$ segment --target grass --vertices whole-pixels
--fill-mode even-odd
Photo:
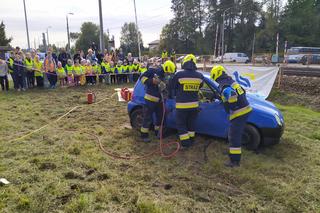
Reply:
[[[180,151],[176,157],[168,160],[155,156],[146,160],[137,161],[115,160],[101,152],[93,137],[83,133],[90,131],[100,136],[105,147],[118,153],[136,156],[146,154],[157,147],[157,142],[146,144],[139,143],[139,133],[127,127],[129,122],[126,110],[126,104],[117,102],[113,97],[98,105],[85,105],[87,88],[70,88],[53,90],[32,90],[22,93],[12,92],[0,94],[0,159],[0,176],[9,180],[11,184],[0,187],[0,212],[164,212],[320,212],[320,112],[297,105],[277,104],[285,116],[286,129],[280,144],[263,150],[258,154],[244,150],[242,168],[230,170],[222,166],[227,157],[221,153],[228,147],[224,141],[202,136],[197,138],[197,143],[190,151]],[[76,105],[82,106],[60,121],[37,133],[20,141],[11,140],[53,121]],[[113,94],[113,87],[100,85],[95,87],[98,101]],[[65,131],[70,129],[79,129],[75,132]]]

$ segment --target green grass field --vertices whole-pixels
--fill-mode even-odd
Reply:
[[[224,141],[202,136],[198,137],[196,145],[190,150],[179,152],[176,157],[168,160],[156,155],[149,159],[137,161],[115,160],[101,152],[94,137],[84,133],[89,131],[99,136],[105,147],[123,155],[141,156],[157,148],[158,143],[155,139],[150,145],[139,142],[139,133],[129,128],[129,120],[126,110],[126,104],[117,102],[116,98],[111,98],[114,87],[100,85],[95,87],[98,101],[107,97],[111,97],[98,105],[86,105],[86,92],[88,88],[75,88],[50,90],[32,90],[22,93],[14,92],[0,93],[0,176],[10,181],[10,185],[0,186],[0,212],[152,212],[320,212],[320,112],[303,106],[289,106],[279,100],[279,94],[273,95],[285,117],[286,129],[280,144],[263,150],[258,154],[244,150],[242,166],[236,169],[227,169],[222,166],[227,157],[221,153],[228,147]],[[58,122],[20,141],[11,141],[14,139],[53,121],[78,104],[82,106]],[[72,132],[66,130],[78,129]]]

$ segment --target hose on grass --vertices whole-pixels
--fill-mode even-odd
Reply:
[[[171,141],[168,143],[164,143],[163,140],[163,128],[165,117],[165,106],[164,102],[162,102],[162,106],[163,110],[161,123],[160,128],[160,140],[159,147],[151,152],[141,156],[134,156],[119,154],[114,152],[110,149],[105,148],[100,138],[95,134],[84,129],[61,129],[62,131],[73,132],[79,132],[92,136],[96,141],[101,151],[110,157],[114,159],[129,160],[141,160],[150,158],[158,154],[162,157],[167,159],[173,157],[177,154],[180,149],[180,143],[176,141]],[[28,137],[50,126],[55,123],[59,122],[62,118],[64,118],[72,112],[83,107],[83,105],[77,105],[67,112],[55,120],[43,126],[24,135],[12,140],[10,140],[10,142],[14,142],[19,141]],[[172,146],[175,145],[176,149],[172,152],[167,154],[166,152],[165,154],[165,149],[170,147]],[[90,105],[94,105],[99,104],[104,101],[109,99],[109,97],[105,98]],[[117,93],[115,93],[110,97],[112,98]]]

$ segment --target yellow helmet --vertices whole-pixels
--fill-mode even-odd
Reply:
[[[192,54],[188,54],[188,55],[184,57],[182,64],[182,65],[187,62],[189,61],[193,61],[195,65],[196,63],[196,57]]]
[[[176,69],[176,67],[174,63],[170,60],[167,60],[162,66],[165,73],[174,73]]]
[[[219,65],[215,66],[212,68],[212,69],[210,73],[210,77],[215,81],[216,81],[216,79],[220,77],[225,71],[225,68],[223,66]]]

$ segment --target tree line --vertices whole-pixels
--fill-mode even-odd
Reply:
[[[177,53],[183,53],[192,52],[198,54],[212,54],[221,52],[222,30],[224,30],[224,42],[225,50],[229,52],[244,52],[250,55],[254,44],[255,52],[266,53],[275,53],[277,34],[279,34],[279,49],[284,49],[285,40],[289,46],[320,46],[320,0],[289,0],[283,8],[281,0],[263,0],[261,1],[253,0],[173,0],[171,8],[174,14],[174,18],[169,23],[163,27],[160,38],[160,49],[175,49]],[[225,14],[223,23],[223,14]]]

